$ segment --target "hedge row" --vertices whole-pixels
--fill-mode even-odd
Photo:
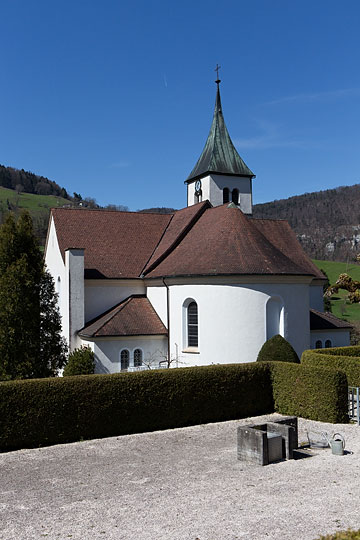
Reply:
[[[27,447],[34,447],[94,438],[165,429],[228,420],[273,412],[273,403],[269,367],[265,364],[244,364],[159,370],[109,375],[89,375],[62,378],[0,382],[0,450],[6,450]]]
[[[171,369],[109,375],[86,375],[73,377],[5,382],[0,383],[0,451],[70,442],[77,440],[106,437],[229,420],[275,412],[294,415],[330,422],[345,422],[347,409],[347,381],[344,373],[297,364],[281,362],[270,362]]]
[[[347,410],[348,403],[347,389],[348,385],[345,373],[338,371],[299,364],[273,362],[271,365],[274,406],[276,411],[286,415],[293,415],[320,421],[335,423],[348,423]]]
[[[349,386],[360,386],[360,346],[352,346],[350,347],[344,347],[324,349],[307,350],[303,352],[301,359],[301,364],[309,366],[329,368],[346,372]]]

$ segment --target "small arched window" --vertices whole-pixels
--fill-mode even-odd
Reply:
[[[333,346],[332,345],[331,339],[330,341],[329,339],[325,341],[325,348],[329,348]]]
[[[198,307],[196,302],[192,301],[187,308],[187,338],[188,344],[187,342],[188,347],[198,347]]]
[[[129,366],[129,351],[125,349],[123,349],[120,354],[121,371],[127,371]]]
[[[321,349],[322,347],[322,342],[321,340],[317,340],[315,344],[315,348],[317,349]]]
[[[237,205],[239,204],[239,190],[237,189],[233,189],[232,192],[232,202]]]
[[[142,366],[142,350],[140,349],[136,349],[134,352],[134,367],[138,367]]]
[[[229,201],[229,189],[225,187],[223,190],[223,204],[228,203]]]

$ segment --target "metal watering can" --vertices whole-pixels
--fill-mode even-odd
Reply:
[[[336,455],[344,455],[345,443],[345,438],[339,433],[335,433],[332,438],[333,439],[328,439],[328,442],[333,454]]]

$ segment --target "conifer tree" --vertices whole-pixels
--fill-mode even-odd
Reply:
[[[16,223],[12,214],[8,215],[4,223],[0,228],[0,380],[54,376],[65,363],[66,346],[60,334],[61,328],[60,317],[56,304],[56,298],[51,277],[44,269],[42,255],[33,232],[31,216],[23,212]]]

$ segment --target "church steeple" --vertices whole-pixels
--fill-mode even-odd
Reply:
[[[248,214],[252,214],[252,180],[256,175],[249,169],[238,153],[232,142],[224,121],[220,93],[220,80],[218,76],[216,81],[217,87],[214,114],[209,134],[202,152],[195,166],[186,180],[188,195],[188,206],[207,199],[215,206],[232,201],[244,212]]]
[[[214,173],[238,176],[255,177],[254,173],[248,168],[238,153],[232,142],[223,117],[219,86],[221,81],[216,79],[217,89],[214,113],[212,123],[208,137],[203,150],[194,168],[191,172],[186,181],[187,183],[193,181],[207,173]]]

